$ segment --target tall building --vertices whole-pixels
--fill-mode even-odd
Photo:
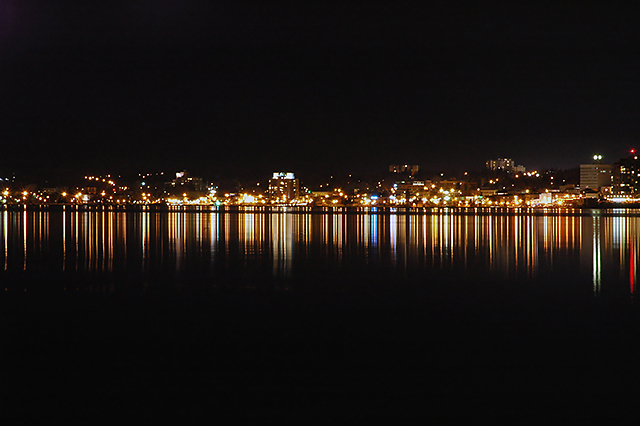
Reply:
[[[617,195],[626,195],[631,196],[640,193],[640,162],[637,155],[633,153],[633,155],[621,159],[613,165],[613,188],[612,192]]]
[[[590,164],[580,164],[580,189],[583,190],[589,189],[599,191],[604,187],[612,187],[612,174],[613,166],[610,164],[605,164],[594,163]]]
[[[272,202],[288,202],[299,197],[299,180],[295,178],[294,173],[290,172],[274,172],[272,177],[269,182],[269,197]]]
[[[526,172],[526,168],[522,165],[516,165],[513,159],[507,158],[499,158],[495,160],[489,160],[485,163],[488,170],[495,171],[503,171],[511,173],[517,172],[522,173]]]
[[[171,181],[165,183],[165,189],[171,194],[181,194],[185,192],[202,192],[206,190],[206,185],[201,177],[196,177],[192,176],[186,171],[176,172],[176,178]]]

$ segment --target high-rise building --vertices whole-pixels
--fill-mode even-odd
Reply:
[[[290,172],[274,172],[269,182],[269,189],[268,191],[270,200],[277,203],[282,202],[288,202],[299,197],[299,180],[295,178],[294,173]]]
[[[507,158],[499,158],[495,160],[489,160],[485,163],[488,170],[495,171],[503,171],[511,173],[517,172],[522,173],[526,172],[526,168],[522,165],[516,165],[513,159]]]
[[[201,177],[197,177],[191,176],[188,172],[184,170],[176,173],[176,178],[171,181],[165,183],[165,187],[170,194],[180,194],[184,192],[202,192],[206,190],[206,185]]]
[[[626,195],[631,196],[640,193],[640,162],[637,155],[635,153],[630,156],[621,159],[613,165],[613,188],[612,192],[617,195]]]
[[[612,174],[613,166],[610,164],[605,164],[594,163],[590,164],[580,164],[580,189],[583,190],[589,189],[599,191],[604,187],[612,187]]]

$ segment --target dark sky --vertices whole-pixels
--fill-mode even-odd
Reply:
[[[588,8],[547,5],[530,9],[498,3],[473,9],[454,3],[436,7],[416,2],[337,1],[333,2],[269,2],[157,1],[61,2],[30,0],[0,0],[0,173],[120,172],[189,169],[201,175],[261,176],[282,168],[304,175],[384,169],[393,162],[416,163],[429,170],[453,171],[482,168],[487,159],[505,155],[528,167],[573,168],[597,152],[612,162],[640,143],[639,31],[634,11],[595,5]]]

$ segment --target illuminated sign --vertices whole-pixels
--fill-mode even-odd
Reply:
[[[290,172],[273,172],[272,179],[288,179],[292,180],[295,179],[294,173]]]

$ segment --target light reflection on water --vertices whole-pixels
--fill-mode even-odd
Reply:
[[[599,295],[605,285],[622,286],[632,295],[635,286],[639,247],[640,217],[596,211],[580,215],[484,214],[457,214],[445,211],[435,214],[320,213],[262,212],[249,210],[242,212],[154,212],[78,211],[70,209],[63,211],[4,211],[0,214],[2,250],[0,277],[36,270],[54,272],[172,274],[176,276],[186,272],[201,277],[224,275],[286,278],[323,277],[328,280],[343,277],[471,280],[475,279],[548,280],[585,279],[591,282],[594,294]]]

